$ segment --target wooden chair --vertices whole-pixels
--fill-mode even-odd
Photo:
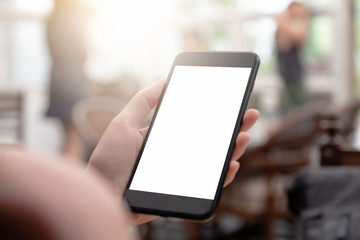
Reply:
[[[343,135],[346,138],[351,138],[349,139],[350,141],[357,126],[358,114],[360,107],[360,100],[355,98],[348,101],[344,104],[339,106],[334,107],[332,111],[336,118],[340,123],[339,134]]]
[[[319,140],[320,164],[322,168],[310,169],[305,169],[292,180],[288,187],[287,191],[289,208],[299,221],[302,239],[316,239],[333,236],[331,239],[349,239],[356,239],[360,232],[357,227],[360,221],[359,214],[359,203],[360,197],[359,193],[360,167],[360,149],[355,148],[351,141],[354,132],[356,128],[357,117],[357,113],[359,109],[359,101],[355,99],[339,107],[334,105],[329,112],[323,116],[320,126],[322,134]],[[344,226],[344,219],[346,223]]]
[[[24,139],[24,131],[23,108],[23,93],[20,91],[1,91],[0,94],[0,143],[9,143],[14,144],[22,142]]]
[[[311,150],[315,143],[320,131],[319,124],[321,120],[324,109],[328,106],[328,102],[320,101],[318,102],[313,102],[298,109],[286,116],[281,121],[280,128],[274,131],[267,141],[263,145],[247,150],[240,160],[241,166],[240,170],[234,182],[228,187],[224,191],[218,212],[220,214],[224,212],[236,213],[248,221],[261,221],[265,226],[267,239],[274,239],[273,228],[273,223],[276,218],[282,215],[287,215],[286,200],[285,192],[281,184],[283,177],[294,173],[299,169],[309,163]],[[254,191],[250,188],[245,191],[241,192],[241,190],[246,184],[248,177],[244,177],[249,171],[251,180],[251,174],[255,172],[260,173],[263,179],[262,188],[259,192],[263,193],[259,200],[260,210],[251,212],[251,208],[242,205],[241,198]],[[278,206],[281,201],[282,206]]]
[[[345,105],[347,106],[339,109],[341,111],[331,111],[322,121],[321,126],[323,133],[322,138],[320,142],[320,160],[321,166],[356,166],[360,165],[360,149],[356,148],[352,143],[352,136],[356,128],[356,124],[357,114],[359,107],[359,103],[357,100]]]

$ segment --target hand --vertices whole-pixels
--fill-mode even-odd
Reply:
[[[240,165],[240,164],[237,160],[243,155],[250,139],[248,134],[245,132],[248,130],[253,126],[259,117],[259,115],[260,115],[258,111],[254,109],[248,109],[245,113],[243,119],[242,125],[240,131],[240,132],[237,137],[236,142],[235,148],[233,153],[229,167],[224,183],[224,187],[231,183],[233,181],[236,174],[239,169]]]
[[[137,155],[140,149],[147,131],[147,128],[140,129],[145,119],[153,108],[157,105],[160,96],[164,86],[164,82],[158,82],[158,83],[137,93],[118,116],[114,118],[105,132],[98,145],[92,155],[89,162],[89,168],[95,169],[105,177],[113,187],[119,196],[123,194],[129,177],[131,173]],[[236,144],[225,182],[224,186],[229,184],[234,178],[240,166],[237,161],[244,152],[249,140],[249,136],[245,133],[255,122],[259,116],[259,111],[252,109],[246,111],[240,133],[237,137]],[[135,221],[138,224],[148,221],[154,218],[153,216],[135,214]]]

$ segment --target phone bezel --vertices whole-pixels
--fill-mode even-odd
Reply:
[[[252,52],[183,52],[176,57],[172,65],[163,91],[149,127],[149,130],[139,153],[128,183],[124,196],[133,212],[157,215],[161,216],[203,220],[211,216],[215,210],[220,198],[223,186],[235,144],[236,137],[240,129],[242,118],[247,106],[254,83],[260,62],[259,56]],[[131,190],[129,188],[141,158],[141,156],[149,136],[158,111],[161,105],[162,100],[173,73],[175,67],[180,65],[185,66],[203,66],[226,67],[250,67],[251,69],[242,103],[240,107],[238,116],[226,157],[219,182],[217,188],[214,200],[195,198],[141,191]]]

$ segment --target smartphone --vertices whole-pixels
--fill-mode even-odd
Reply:
[[[125,198],[133,212],[171,217],[201,220],[209,218],[214,212],[219,201],[224,182],[244,113],[253,87],[260,61],[258,56],[251,52],[186,52],[178,55],[173,62],[167,81],[136,163],[125,192]]]

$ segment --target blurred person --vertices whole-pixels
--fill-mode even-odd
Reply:
[[[298,2],[292,2],[283,13],[279,16],[275,39],[277,50],[277,58],[279,71],[284,83],[284,90],[281,95],[281,109],[286,112],[295,108],[305,103],[308,98],[308,93],[304,85],[304,69],[301,56],[301,51],[307,39],[309,24],[309,10],[305,5]]]
[[[76,165],[64,163],[63,156],[48,156],[13,147],[0,146],[0,181],[7,183],[0,185],[0,239],[40,239],[44,240],[53,239],[133,239],[128,227],[153,220],[155,216],[140,214],[128,214],[126,206],[119,204],[135,161],[148,129],[141,127],[144,120],[157,104],[165,82],[160,82],[137,93],[122,111],[113,119],[96,148],[85,171]],[[236,139],[235,147],[224,185],[225,186],[232,182],[240,166],[238,159],[242,156],[249,141],[249,137],[246,131],[253,126],[259,116],[259,111],[251,109],[245,112],[242,127]],[[47,161],[52,158],[56,161]]]
[[[71,113],[74,105],[86,96],[87,88],[87,79],[83,70],[83,65],[87,57],[85,33],[86,27],[90,14],[90,9],[79,0],[55,0],[54,8],[47,22],[47,38],[52,64],[49,93],[50,97],[50,103],[46,114],[51,117],[55,117],[61,120],[64,130],[64,139],[62,149],[63,153],[76,159],[80,159],[82,154],[82,141],[73,124],[71,118]]]

